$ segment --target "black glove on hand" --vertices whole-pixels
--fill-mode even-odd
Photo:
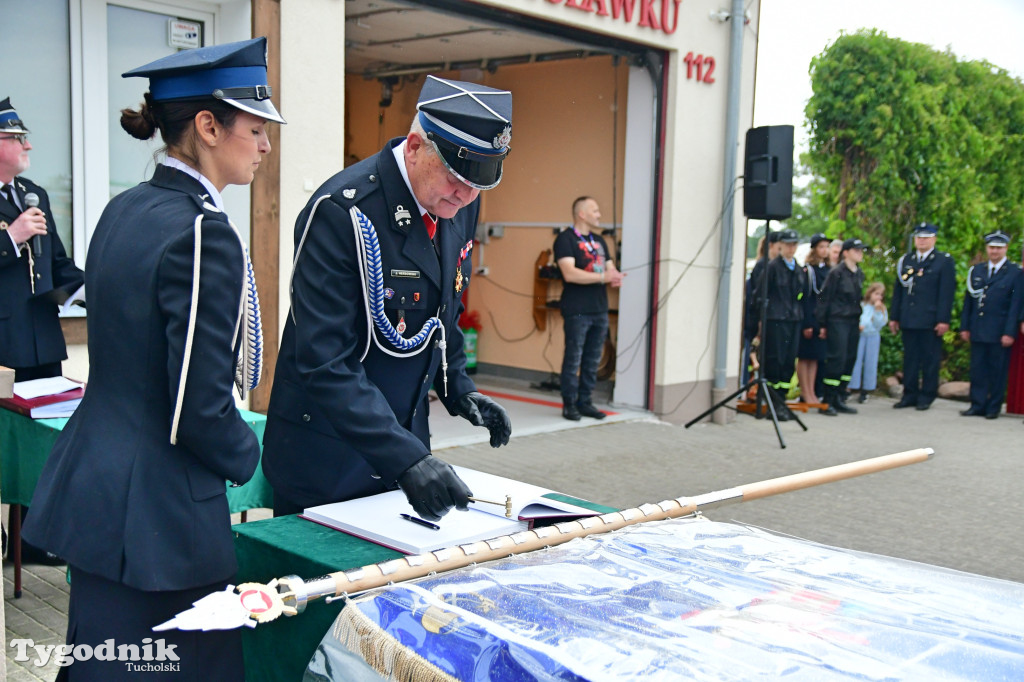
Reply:
[[[410,504],[417,513],[425,519],[436,521],[446,514],[453,506],[462,511],[467,510],[472,492],[447,463],[430,455],[428,455],[415,463],[399,476],[397,483],[405,493]]]
[[[486,396],[478,392],[470,392],[460,397],[455,405],[456,414],[463,417],[476,426],[485,426],[490,434],[490,445],[495,448],[508,444],[511,431],[510,420],[506,411],[498,404]]]

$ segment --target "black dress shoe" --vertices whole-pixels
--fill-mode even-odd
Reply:
[[[581,414],[576,405],[573,404],[563,405],[562,415],[564,419],[575,421],[580,421],[581,417]]]
[[[959,413],[963,416],[983,416],[986,414],[981,410],[974,407],[970,408],[962,411]]]
[[[819,408],[818,411],[821,414],[828,416],[836,416],[839,414],[833,405],[829,404],[824,408]]]
[[[867,399],[867,393],[863,391],[859,394],[858,398],[858,402],[861,403],[865,403]]]
[[[919,411],[925,411],[929,409],[931,405],[930,403],[925,403],[923,404],[919,404],[916,406],[916,410]]]
[[[894,409],[899,409],[913,407],[915,406],[915,403],[910,402],[901,400],[896,403],[893,406]]]
[[[584,416],[600,420],[606,417],[605,413],[598,409],[591,403],[581,403],[576,406],[578,414]]]
[[[845,403],[839,402],[834,406],[837,413],[848,414],[855,414],[858,412],[856,408],[848,407]]]
[[[996,419],[1000,416],[999,415],[998,413],[989,413],[985,415],[986,420],[987,419]]]

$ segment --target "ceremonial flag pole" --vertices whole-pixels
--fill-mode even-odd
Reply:
[[[276,579],[267,584],[247,583],[205,597],[188,610],[153,629],[226,629],[268,622],[283,614],[291,616],[302,612],[310,601],[321,598],[331,601],[387,585],[561,544],[573,539],[616,530],[635,524],[681,517],[719,506],[749,501],[925,461],[935,454],[931,448],[921,448],[785,476],[691,497],[683,497],[592,517],[583,518],[483,541],[400,558],[307,580],[291,575]]]

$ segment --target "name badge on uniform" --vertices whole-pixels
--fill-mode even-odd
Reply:
[[[414,270],[391,269],[391,276],[397,278],[420,278],[420,271]]]

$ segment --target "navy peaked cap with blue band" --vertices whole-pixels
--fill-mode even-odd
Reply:
[[[122,77],[145,77],[150,79],[150,93],[155,101],[187,100],[213,97],[251,114],[280,123],[285,123],[271,101],[271,89],[267,83],[267,49],[265,36],[248,40],[181,51],[124,73]]]
[[[0,101],[0,132],[15,134],[26,134],[30,132],[25,126],[14,109],[9,97]]]
[[[497,185],[501,178],[502,162],[509,152],[511,139],[512,93],[472,83],[444,79],[428,75],[419,95],[417,106],[419,121],[447,168],[466,184],[478,189],[490,189]]]
[[[1011,240],[1009,235],[997,229],[996,231],[986,234],[984,238],[986,245],[993,246],[1008,246]]]
[[[913,237],[931,237],[936,236],[939,227],[933,224],[926,222],[923,222],[914,227]]]

